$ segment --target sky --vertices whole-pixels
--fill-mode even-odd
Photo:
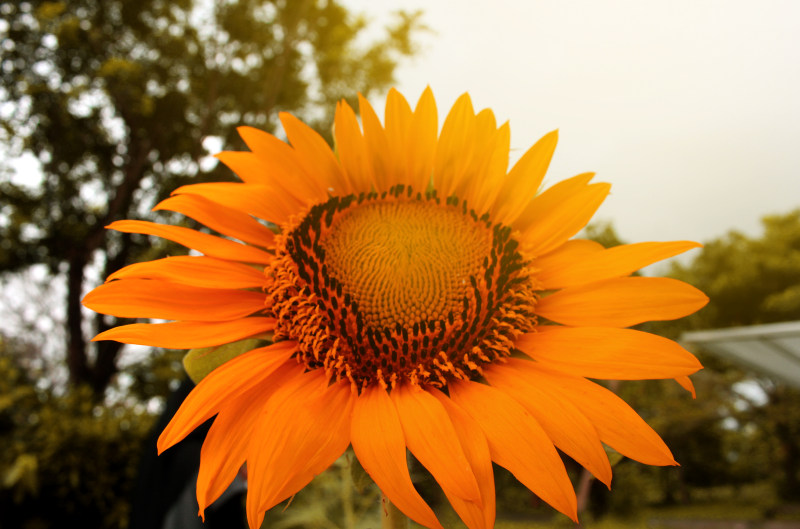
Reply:
[[[512,162],[548,130],[559,129],[559,143],[544,184],[548,185],[587,170],[597,172],[595,180],[612,183],[612,192],[595,218],[612,222],[621,238],[629,242],[684,239],[707,241],[736,229],[757,237],[763,215],[787,213],[800,206],[800,1],[691,0],[628,0],[477,1],[409,0],[394,3],[371,0],[344,0],[344,4],[379,25],[388,21],[391,10],[424,10],[424,22],[434,31],[420,38],[421,54],[399,67],[397,88],[413,102],[429,84],[436,95],[441,121],[459,94],[469,91],[476,109],[493,108],[499,122],[510,121]]]

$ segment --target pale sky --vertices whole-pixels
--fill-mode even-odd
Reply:
[[[596,180],[612,183],[612,192],[595,218],[612,221],[621,237],[629,242],[682,239],[707,241],[735,228],[756,236],[759,232],[759,219],[766,214],[786,213],[800,206],[800,1],[693,0],[647,1],[550,0],[546,1],[477,0],[384,2],[373,0],[344,0],[346,5],[382,23],[393,9],[424,9],[424,20],[436,33],[425,37],[421,55],[399,69],[397,88],[413,102],[428,84],[437,98],[441,119],[460,93],[470,92],[476,108],[492,107],[500,121],[511,121],[512,161],[546,132],[559,128],[560,141],[545,184],[551,184],[580,172],[596,171]]]

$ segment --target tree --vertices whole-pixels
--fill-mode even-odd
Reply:
[[[701,254],[689,265],[676,265],[673,269],[672,276],[691,282],[705,292],[711,300],[708,307],[687,320],[692,328],[703,329],[760,324],[785,321],[800,320],[800,209],[784,215],[767,216],[762,219],[764,230],[763,237],[753,238],[735,231],[706,244]]]
[[[383,38],[364,47],[356,44],[367,24],[334,0],[243,0],[223,2],[184,0],[73,0],[67,1],[1,0],[0,5],[0,75],[3,79],[0,138],[12,157],[31,152],[41,164],[41,181],[32,186],[9,180],[0,182],[0,272],[11,273],[40,263],[52,273],[66,276],[66,358],[72,383],[87,383],[101,396],[116,371],[121,345],[114,342],[87,343],[89,317],[97,333],[118,324],[113,318],[88,315],[79,304],[89,274],[95,281],[154,250],[147,238],[107,232],[103,227],[117,219],[141,216],[172,189],[188,182],[231,179],[230,173],[207,162],[204,142],[213,137],[228,148],[240,148],[234,128],[246,124],[274,131],[277,111],[293,111],[321,128],[332,121],[334,102],[346,96],[351,101],[358,91],[367,95],[390,85],[397,61],[416,52],[412,38],[420,28],[419,14],[400,13]]]

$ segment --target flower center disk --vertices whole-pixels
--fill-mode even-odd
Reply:
[[[481,376],[480,366],[508,355],[514,338],[535,325],[534,307],[536,296],[528,270],[507,227],[489,222],[488,214],[480,217],[452,196],[444,205],[434,194],[412,196],[400,187],[380,196],[374,194],[333,198],[314,207],[297,225],[287,231],[277,264],[266,272],[276,284],[264,290],[268,293],[267,307],[278,319],[276,338],[298,340],[300,347],[299,359],[311,369],[324,367],[333,379],[347,378],[360,387],[377,382],[391,386],[401,379],[443,387],[450,378],[466,379]]]
[[[439,320],[462,310],[462,300],[470,287],[469,278],[479,273],[483,259],[491,250],[491,231],[451,208],[443,208],[429,202],[407,202],[393,201],[369,203],[344,212],[336,221],[331,230],[319,243],[325,251],[329,274],[343,285],[343,291],[350,294],[363,316],[365,324],[374,329],[393,328],[398,324],[411,331],[414,324],[425,324],[432,320]]]

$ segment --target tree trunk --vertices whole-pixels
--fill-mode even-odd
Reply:
[[[68,262],[66,300],[67,360],[70,382],[74,385],[90,382],[91,376],[86,353],[86,343],[82,328],[82,307],[80,302],[82,292],[84,272],[87,262],[86,255],[79,251],[75,251]]]

